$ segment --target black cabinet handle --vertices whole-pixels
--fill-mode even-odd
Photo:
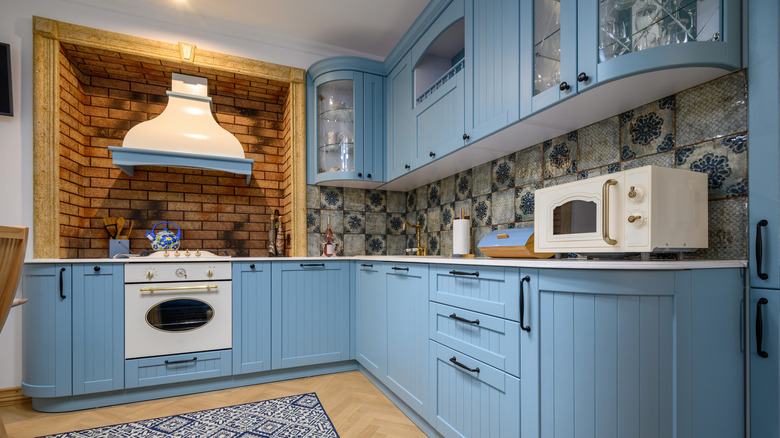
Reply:
[[[394,266],[390,269],[395,270],[400,270],[407,271],[410,269],[407,267],[398,267]]]
[[[364,267],[373,268],[373,264],[361,264],[361,267]]]
[[[404,166],[406,170],[407,168],[407,170],[410,169],[410,165],[409,164],[404,164],[406,165]]]
[[[250,264],[249,268],[254,270],[255,268],[255,264]]]
[[[449,315],[449,317],[458,321],[476,325],[479,325],[479,320],[477,319],[473,321],[471,321],[461,317],[458,317],[454,312],[453,314]]]
[[[757,275],[760,279],[764,280],[768,279],[768,274],[763,272],[762,271],[763,251],[762,232],[762,228],[768,225],[768,220],[761,220],[757,223],[756,232],[755,250],[756,262],[756,269]]]
[[[362,178],[362,174],[360,171],[358,174],[358,177]]]
[[[171,365],[184,363],[197,361],[197,357],[193,357],[192,359],[179,360],[175,361],[171,361],[165,360],[165,365]]]
[[[569,84],[568,83],[564,81],[565,82],[561,82],[560,86],[559,84],[559,88],[561,91],[565,91],[570,89],[571,88]]]
[[[431,158],[435,157],[436,154],[435,153],[431,151],[430,153],[429,151],[429,155]]]
[[[464,140],[468,141],[470,138],[470,136],[469,135],[464,133],[463,136],[463,140]]]
[[[312,263],[308,264],[300,264],[301,269],[302,268],[309,267],[325,267],[325,264],[323,263]]]
[[[589,77],[586,73],[582,72],[578,75],[577,79],[579,82],[583,82],[588,81]]]
[[[768,300],[762,297],[758,300],[756,312],[756,331],[757,353],[760,357],[765,358],[769,356],[767,352],[763,350],[762,346],[763,338],[763,328],[762,305],[768,304]]]
[[[99,272],[101,270],[100,266],[94,266],[93,270],[96,272]]]
[[[65,299],[66,297],[63,292],[64,290],[64,279],[63,277],[66,270],[64,267],[60,269],[59,280],[59,292],[61,299]]]
[[[465,275],[479,277],[479,271],[472,273],[460,271],[452,270],[448,273],[455,275],[460,275],[467,276]]]
[[[371,175],[369,172],[367,175],[367,179],[368,177],[369,179],[373,177]]]
[[[525,305],[524,294],[524,290],[523,283],[527,281],[530,288],[530,276],[526,276],[521,279],[520,286],[520,328],[526,332],[530,332],[531,330],[530,326],[524,326],[524,309]]]
[[[455,356],[454,355],[451,359],[450,357],[450,362],[470,372],[472,372],[479,373],[480,371],[479,367],[473,369],[457,361]]]

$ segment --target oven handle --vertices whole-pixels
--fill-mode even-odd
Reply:
[[[611,238],[609,234],[609,186],[617,184],[617,181],[613,179],[609,179],[604,182],[602,189],[602,235],[603,239],[607,244],[611,245],[615,245],[617,241]]]
[[[171,291],[197,290],[204,290],[208,291],[212,289],[218,289],[218,285],[201,285],[199,286],[188,286],[166,287],[144,287],[140,288],[141,293],[142,292]]]

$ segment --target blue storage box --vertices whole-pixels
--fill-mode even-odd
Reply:
[[[488,257],[517,258],[547,258],[552,257],[555,253],[536,253],[534,250],[534,227],[527,227],[525,228],[519,228],[499,230],[492,231],[481,240],[478,245],[478,249]]]

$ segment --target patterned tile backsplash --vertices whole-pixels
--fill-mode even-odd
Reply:
[[[402,230],[404,221],[423,226],[421,241],[431,255],[450,255],[452,251],[452,221],[464,211],[472,219],[472,251],[478,256],[484,255],[475,247],[490,230],[533,226],[535,190],[546,187],[647,165],[674,167],[707,173],[709,189],[709,247],[686,256],[692,258],[723,259],[744,259],[747,255],[747,151],[748,145],[746,72],[742,70],[580,129],[406,192],[307,186],[308,256],[319,255],[321,235],[329,224],[337,239],[337,255],[397,255],[416,244],[414,227]]]

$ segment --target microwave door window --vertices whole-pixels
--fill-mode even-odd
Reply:
[[[597,229],[597,206],[595,202],[578,200],[573,200],[559,206],[553,210],[553,235],[560,235],[579,234],[588,233],[595,233]]]

